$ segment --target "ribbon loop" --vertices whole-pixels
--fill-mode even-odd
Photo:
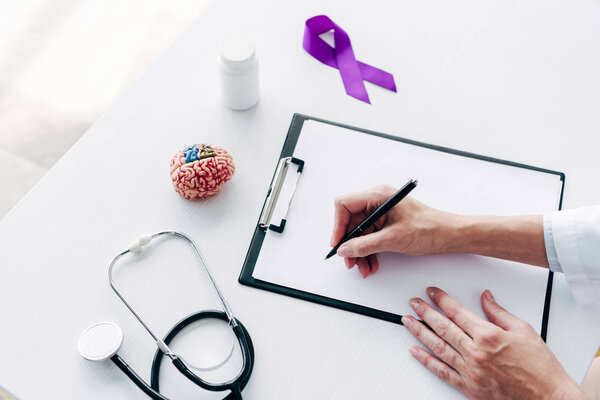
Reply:
[[[349,37],[346,32],[325,15],[318,15],[307,20],[303,40],[303,48],[312,56],[323,63],[339,70],[347,94],[357,99],[371,104],[364,84],[365,80],[392,91],[396,92],[396,88],[393,75],[382,70],[356,60]],[[331,46],[320,37],[320,35],[333,29],[335,47]]]

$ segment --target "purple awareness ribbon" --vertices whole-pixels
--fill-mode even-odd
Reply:
[[[395,82],[392,74],[356,60],[349,37],[346,32],[325,15],[318,15],[307,20],[303,41],[303,47],[312,56],[323,63],[339,70],[347,94],[357,99],[371,104],[364,84],[365,80],[392,91],[396,92]],[[333,29],[335,49],[318,36]]]

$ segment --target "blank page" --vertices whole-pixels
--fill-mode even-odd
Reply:
[[[325,262],[324,257],[330,249],[329,242],[333,224],[334,198],[341,194],[362,190],[385,183],[400,187],[413,177],[420,182],[410,195],[433,207],[451,212],[475,215],[513,215],[538,214],[558,209],[562,184],[558,175],[448,153],[381,137],[308,119],[304,124],[293,154],[307,163],[299,181],[283,234],[268,230],[252,275],[257,279],[396,314],[410,314],[408,300],[414,296],[424,297],[426,286],[438,286],[483,317],[479,299],[483,289],[491,289],[499,303],[540,331],[548,274],[547,269],[480,256],[461,254],[413,257],[390,253],[378,254],[380,270],[363,280],[356,267],[348,271],[342,258],[335,256]],[[292,187],[295,175],[293,169],[288,174],[272,223],[278,224]]]

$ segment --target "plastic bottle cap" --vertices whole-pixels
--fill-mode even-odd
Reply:
[[[230,35],[221,40],[219,47],[219,57],[223,65],[233,70],[244,70],[254,65],[256,61],[255,46],[253,41],[249,36],[241,34],[236,34],[234,35]]]

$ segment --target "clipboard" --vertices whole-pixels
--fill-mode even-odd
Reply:
[[[308,121],[313,121],[345,129],[374,137],[403,143],[412,146],[416,149],[426,149],[447,154],[485,162],[500,164],[521,169],[525,171],[533,171],[545,174],[549,174],[560,180],[559,185],[558,202],[557,209],[561,209],[564,190],[565,173],[499,159],[434,145],[370,130],[363,129],[300,114],[294,114],[267,194],[239,277],[239,282],[245,285],[311,302],[352,312],[402,325],[400,314],[362,305],[355,302],[347,301],[276,283],[254,277],[255,267],[268,231],[280,234],[286,230],[287,214],[292,203],[298,182],[302,180],[302,175],[305,168],[310,168],[309,164],[305,165],[305,161],[294,153],[304,125]],[[552,294],[553,272],[548,270],[545,285],[545,296],[540,300],[543,304],[540,335],[545,342],[547,336],[548,320]],[[281,198],[281,189],[292,164],[296,165],[296,175],[294,181],[294,187],[290,198]],[[281,220],[273,220],[273,211],[279,202],[287,202],[287,210]],[[327,250],[327,243],[325,243],[322,250]],[[365,189],[357,186],[356,190]]]

